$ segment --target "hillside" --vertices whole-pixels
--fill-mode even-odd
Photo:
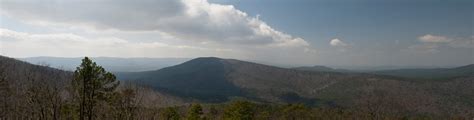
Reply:
[[[291,69],[287,69],[270,66],[238,60],[214,58],[199,58],[191,60],[182,64],[154,71],[129,73],[118,73],[118,78],[126,80],[135,80],[154,87],[160,90],[164,90],[178,95],[196,98],[207,101],[225,101],[233,97],[242,97],[269,102],[291,102],[318,98],[326,89],[331,89],[340,85],[354,81],[381,80],[389,80],[376,75],[362,74],[347,74],[331,72],[316,72],[302,71]],[[358,87],[358,84],[353,84],[350,88]]]
[[[63,81],[69,80],[72,74],[72,73],[49,67],[45,66],[37,65],[35,65],[15,59],[2,56],[0,56],[0,72],[6,79],[9,83],[14,84],[19,84],[17,85],[12,85],[15,86],[20,86],[21,84],[25,84],[25,86],[28,82],[41,80],[42,81],[50,83],[64,83]]]
[[[32,64],[12,58],[0,56],[0,103],[0,120],[3,116],[9,116],[12,118],[21,118],[13,116],[19,116],[24,117],[32,114],[39,115],[34,112],[43,111],[44,108],[54,107],[52,109],[62,109],[59,105],[64,105],[65,103],[73,101],[69,89],[71,88],[70,83],[71,82],[73,73],[46,66],[36,65]],[[142,86],[136,86],[137,91],[136,94],[144,97],[140,100],[144,105],[151,106],[170,106],[184,103],[179,98],[165,94],[160,93]],[[118,88],[122,89],[123,85]],[[49,106],[51,105],[57,105],[59,106]],[[58,112],[56,111],[48,111],[51,112]]]
[[[45,106],[61,102],[52,99],[53,98],[61,98],[58,93],[62,93],[66,91],[66,87],[69,83],[69,80],[72,74],[64,71],[44,66],[34,65],[21,61],[11,58],[0,56],[0,102],[3,104],[0,104],[0,119],[4,116],[12,118],[21,118],[19,117],[13,117],[18,115],[29,116],[24,114],[33,113],[33,111],[41,111],[40,109],[44,107],[36,107],[41,105]]]
[[[382,75],[387,75],[401,77],[415,79],[426,79],[445,80],[450,79],[458,77],[462,77],[467,76],[474,75],[474,64],[470,64],[472,65],[468,65],[454,68],[443,68],[423,69],[407,69],[387,70],[370,72],[370,73]]]
[[[163,91],[183,98],[205,102],[225,102],[235,98],[242,98],[267,103],[305,103],[310,105],[323,106],[335,106],[350,107],[371,106],[376,105],[380,107],[398,108],[388,112],[420,112],[428,114],[436,114],[447,113],[456,107],[445,107],[456,105],[458,109],[468,110],[474,108],[474,104],[469,101],[474,99],[473,97],[458,97],[473,94],[471,91],[457,92],[456,95],[447,95],[446,91],[471,90],[466,85],[474,85],[470,77],[461,77],[457,79],[450,79],[443,82],[426,82],[420,83],[394,77],[361,73],[347,73],[306,71],[276,67],[232,59],[224,59],[210,57],[206,58],[197,58],[181,64],[153,71],[128,73],[121,73],[117,74],[118,78],[125,80],[133,80],[138,83],[144,84],[153,88],[159,91]],[[451,87],[439,87],[441,86],[453,86]]]
[[[295,70],[285,69],[247,62],[230,59],[208,58],[197,58],[182,64],[154,71],[135,73],[128,73],[118,74],[118,77],[122,79],[138,80],[154,87],[166,90],[170,92],[184,96],[190,96],[202,99],[208,101],[225,101],[231,97],[237,97],[258,98],[270,100],[278,99],[278,94],[293,93],[298,93],[311,94],[310,92],[302,91],[295,88],[304,88],[303,86],[299,86],[296,84],[306,83],[310,83],[309,79],[311,76],[309,72],[299,72]],[[311,82],[311,84],[316,84],[327,80],[316,80]]]

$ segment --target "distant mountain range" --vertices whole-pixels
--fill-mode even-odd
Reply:
[[[147,71],[159,69],[170,66],[179,64],[184,62],[190,60],[190,58],[126,58],[104,57],[92,57],[91,59],[96,62],[107,70],[114,72],[130,72]],[[50,57],[30,57],[28,58],[17,58],[20,60],[28,62],[34,64],[46,64],[52,67],[61,69],[69,71],[74,71],[81,62],[82,58],[77,57],[77,58]]]
[[[460,66],[462,67],[448,68],[420,68],[404,69],[382,70],[374,70],[370,71],[366,70],[360,71],[356,70],[336,69],[324,66],[301,67],[291,68],[294,69],[303,71],[324,72],[329,72],[352,73],[363,73],[380,75],[384,75],[404,78],[411,79],[434,80],[445,80],[454,78],[458,77],[462,77],[472,75],[474,75],[474,64],[470,64],[472,65]]]
[[[408,87],[410,83],[394,77],[347,71],[342,73],[337,71],[346,71],[318,66],[309,68],[304,67],[288,69],[232,59],[223,59],[211,57],[205,58],[197,58],[178,65],[152,71],[140,72],[117,73],[118,78],[124,80],[133,80],[160,90],[169,92],[178,96],[183,96],[210,102],[220,102],[239,97],[266,102],[297,102],[322,101],[356,97],[366,85],[375,82],[380,83],[388,91],[391,86],[387,83],[395,83],[401,87]]]
[[[474,76],[474,64],[470,64],[472,65],[468,65],[454,68],[442,68],[422,69],[402,69],[390,70],[376,71],[370,72],[370,73],[382,75],[386,75],[402,77],[407,78],[424,79],[428,79],[442,80],[459,77],[468,76]]]
[[[289,67],[289,65],[281,65],[295,70],[305,71],[320,72],[328,72],[351,73],[363,73],[381,75],[385,75],[404,78],[412,79],[435,80],[441,80],[445,79],[465,76],[470,74],[474,74],[474,64],[453,68],[402,68],[385,70],[375,69],[372,70],[368,69],[359,70],[357,69],[338,69],[320,65],[312,66],[292,67],[294,68]],[[151,71],[160,69],[180,64],[192,59],[190,58],[127,58],[105,57],[94,57],[90,59],[92,59],[105,68],[109,71],[116,72],[132,72]],[[45,57],[31,57],[27,58],[17,58],[20,60],[39,65],[49,65],[50,67],[57,68],[68,71],[74,71],[80,63],[82,58]],[[264,61],[265,65],[275,65],[277,64],[268,63]],[[396,66],[391,68],[397,68]]]

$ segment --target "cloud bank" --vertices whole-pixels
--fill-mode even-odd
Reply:
[[[235,57],[232,55],[239,55],[240,53],[231,49],[223,48],[211,48],[183,45],[176,45],[158,42],[130,42],[126,40],[114,37],[92,38],[85,37],[78,35],[69,33],[67,34],[34,34],[4,29],[0,29],[0,46],[2,55],[6,55],[18,57],[41,56],[75,57],[84,55],[93,56],[99,56],[122,57],[125,55],[128,57],[186,57],[212,56]]]
[[[237,9],[231,5],[223,5],[210,3],[206,0],[136,0],[132,1],[126,0],[44,0],[40,1],[30,0],[5,0],[1,2],[1,14],[23,20],[31,23],[60,25],[81,26],[101,30],[113,30],[138,32],[143,31],[156,31],[165,33],[184,40],[207,41],[225,44],[234,44],[260,46],[299,47],[303,47],[310,46],[308,42],[301,38],[290,35],[274,29],[258,18],[250,16],[246,13]]]

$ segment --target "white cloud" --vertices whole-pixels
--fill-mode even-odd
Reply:
[[[127,57],[193,57],[209,55],[228,57],[239,54],[238,52],[231,49],[221,48],[210,48],[185,45],[175,45],[158,42],[131,42],[123,39],[112,37],[89,38],[70,33],[64,34],[34,34],[9,30],[0,28],[0,54],[15,57],[42,56],[60,56],[64,57],[93,56]]]
[[[223,44],[235,44],[255,46],[300,47],[308,47],[310,44],[303,39],[275,30],[257,17],[251,17],[246,13],[237,9],[231,5],[225,5],[210,3],[206,0],[136,0],[132,1],[124,0],[70,0],[66,1],[58,0],[45,0],[41,1],[29,0],[5,0],[1,1],[0,10],[1,14],[19,19],[24,21],[33,23],[50,24],[72,26],[85,26],[96,29],[103,30],[110,29],[122,31],[157,31],[165,33],[184,40],[205,41],[211,41]]]
[[[452,41],[453,40],[444,36],[440,36],[428,34],[427,34],[423,36],[421,36],[418,38],[421,42],[434,43],[447,43]]]
[[[23,29],[7,26],[0,27],[0,54],[14,57],[49,56],[71,57],[86,56],[131,57],[194,57],[211,56],[252,60],[260,60],[264,61],[271,60],[277,63],[313,63],[317,57],[317,51],[304,39],[274,29],[256,16],[250,16],[246,13],[237,9],[233,6],[210,3],[206,0],[136,0],[132,1],[124,0],[49,0],[38,1],[34,0],[0,0],[0,16],[9,18],[30,28]],[[10,31],[12,30],[23,30],[24,32]]]
[[[227,58],[234,58],[246,60],[260,60],[262,61],[271,60],[275,63],[304,63],[308,64],[314,62],[317,54],[315,50],[308,48],[298,49],[291,47],[285,47],[283,48],[275,46],[263,47],[256,47],[233,45],[216,45],[212,43],[208,43],[199,45],[191,43],[189,44],[181,44],[153,41],[144,41],[140,42],[114,37],[87,37],[72,33],[33,33],[21,32],[0,28],[0,54],[5,56],[16,57],[47,56],[70,57],[95,56],[120,57],[183,57],[190,58],[208,56],[213,56]]]
[[[333,38],[330,42],[331,47],[332,46],[339,47],[344,47],[349,45],[344,42],[336,38],[334,40]]]
[[[427,34],[419,37],[419,40],[426,44],[426,43],[439,44],[447,45],[454,48],[474,48],[474,36],[461,38],[455,38],[438,35],[435,35]]]
[[[470,38],[455,38],[444,36],[427,34],[419,37],[417,38],[423,43],[409,46],[409,50],[411,50],[420,53],[436,53],[440,52],[439,48],[443,47],[458,48],[474,48],[474,39],[472,35]]]

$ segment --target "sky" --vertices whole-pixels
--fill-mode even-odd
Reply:
[[[175,57],[189,58],[210,56],[246,60],[261,61],[269,63],[293,65],[367,66],[455,66],[474,64],[474,1],[470,0],[313,0],[136,0],[132,1],[126,0],[0,0],[0,55],[12,57],[33,57],[37,56],[78,57],[86,56],[97,57],[148,57],[152,58]]]

